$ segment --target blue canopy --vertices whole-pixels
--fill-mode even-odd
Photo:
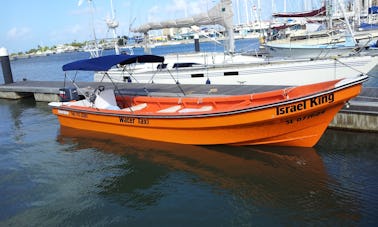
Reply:
[[[126,55],[123,54],[119,55],[108,55],[95,58],[80,60],[76,61],[66,64],[62,67],[63,71],[75,70],[92,71],[106,71],[115,65],[119,64],[124,65],[126,64],[141,63],[164,62],[164,57],[153,55]]]
[[[369,8],[368,11],[369,14],[377,14],[378,12],[378,6],[373,6]]]

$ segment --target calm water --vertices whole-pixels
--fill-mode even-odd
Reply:
[[[378,136],[374,133],[362,133],[328,130],[317,145],[311,149],[258,146],[254,147],[202,146],[189,146],[153,142],[62,128],[46,103],[37,103],[30,99],[16,101],[0,100],[0,226],[219,226],[378,226]],[[39,58],[23,59],[12,62],[15,80],[22,78],[47,80],[61,80],[61,65],[73,60],[87,57],[86,53],[72,53]],[[86,79],[92,79],[89,73]]]

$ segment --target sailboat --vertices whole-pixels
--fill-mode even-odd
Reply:
[[[327,35],[327,37],[318,38],[309,38],[298,41],[296,38],[290,37],[290,40],[286,39],[268,42],[263,45],[265,50],[269,56],[294,59],[303,58],[313,59],[337,56],[346,56],[358,54],[368,48],[368,43],[359,43],[357,42],[353,31],[349,22],[349,16],[345,11],[343,2],[337,0],[340,9],[342,13],[341,19],[342,18],[346,27],[346,29],[343,35],[333,36]],[[305,18],[311,22],[311,18],[315,18],[312,20],[330,20],[329,24],[332,24],[333,19],[331,2],[325,1],[324,5],[319,9],[304,12],[282,13],[274,13],[272,17],[289,18]],[[327,30],[331,35],[333,31]],[[328,25],[329,30],[332,25]]]
[[[196,84],[203,85],[207,84],[218,85],[303,85],[312,83],[323,82],[336,79],[356,77],[361,74],[366,74],[375,67],[378,62],[378,57],[366,56],[362,56],[316,60],[311,61],[307,60],[285,61],[280,60],[272,61],[251,61],[251,58],[247,56],[235,56],[229,59],[229,63],[224,63],[224,58],[219,55],[213,55],[206,53],[202,53],[202,55],[196,54],[192,56],[188,54],[182,59],[175,56],[165,56],[164,62],[147,63],[139,62],[132,64],[120,65],[105,71],[96,71],[94,74],[94,81],[101,82],[130,83],[185,84]]]
[[[284,43],[269,43],[264,45],[265,51],[267,51],[268,55],[272,57],[288,58],[293,59],[293,58],[304,59],[315,59],[331,57],[337,56],[338,57],[344,56],[345,57],[358,54],[362,50],[363,50],[369,47],[359,46],[351,35],[347,35],[344,42],[341,43],[337,42],[332,42],[324,44],[315,44],[311,45],[305,44],[298,44],[294,42]]]

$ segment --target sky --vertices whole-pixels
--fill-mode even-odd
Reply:
[[[39,46],[52,46],[60,44],[71,43],[75,41],[82,42],[86,40],[94,40],[93,27],[97,38],[108,38],[112,37],[112,33],[108,29],[106,25],[105,20],[112,17],[111,0],[91,0],[93,7],[91,7],[87,0],[12,0],[2,4],[2,12],[0,15],[0,47],[4,47],[11,53],[24,52]],[[218,0],[113,0],[115,17],[120,24],[116,31],[118,35],[124,35],[129,36],[134,34],[129,32],[130,26],[135,27],[148,22],[179,18],[192,15],[203,12],[210,8],[220,1]],[[234,10],[234,23],[246,21],[245,4],[247,1],[248,9],[253,13],[252,6],[257,4],[258,0],[233,0]],[[263,19],[269,19],[272,11],[272,2],[274,2],[277,11],[283,9],[283,2],[286,0],[260,0],[261,4]],[[292,4],[293,0],[287,0],[287,8],[293,11],[303,7],[303,3],[298,3]],[[299,1],[315,2],[315,6],[320,4],[315,0],[301,0]],[[237,2],[239,5],[239,10],[236,9]],[[248,16],[252,21],[252,15]]]

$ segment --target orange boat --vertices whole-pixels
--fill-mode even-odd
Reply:
[[[333,118],[348,100],[358,95],[361,89],[363,82],[367,80],[367,76],[361,76],[356,78],[337,80],[301,86],[289,87],[241,95],[216,95],[182,96],[178,97],[168,96],[137,96],[125,95],[118,89],[106,89],[102,86],[95,90],[93,95],[82,100],[50,103],[62,126],[157,141],[185,144],[204,145],[220,144],[239,145],[248,145],[269,144],[273,145],[311,147],[315,145],[322,135]],[[98,59],[90,59],[74,62],[63,66],[63,70],[98,70],[99,66]],[[112,65],[136,62],[151,59],[143,55],[143,57],[135,56],[122,56],[116,59],[105,59],[103,71],[108,70]]]

